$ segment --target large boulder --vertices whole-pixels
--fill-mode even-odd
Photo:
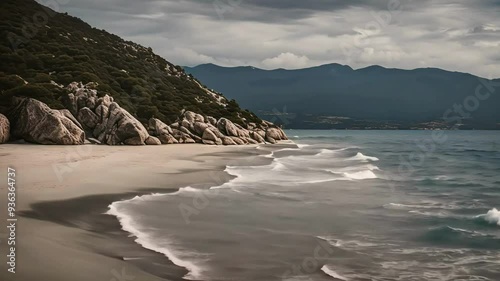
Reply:
[[[246,142],[244,142],[246,141],[240,138],[235,136],[231,136],[230,138],[238,145],[244,145],[248,143]]]
[[[94,130],[94,129],[100,121],[98,115],[97,115],[91,110],[87,107],[83,107],[83,108],[79,110],[77,117],[77,118],[80,122],[85,130]]]
[[[106,95],[97,99],[96,104],[97,106],[102,105],[109,107],[114,101],[112,97],[106,94]]]
[[[274,144],[275,143],[280,140],[287,140],[287,138],[285,134],[282,129],[274,127],[272,128],[268,128],[266,131],[265,139],[269,142]]]
[[[202,136],[204,132],[210,125],[211,124],[200,122],[195,122],[193,125],[194,132],[199,136]]]
[[[177,129],[173,128],[172,131],[173,131],[173,135],[172,136],[176,139],[178,143],[194,143],[195,141],[187,134]]]
[[[234,124],[234,126],[238,129],[237,132],[238,135],[236,136],[243,138],[247,138],[251,137],[249,135],[249,131],[241,126],[237,124]]]
[[[244,139],[248,142],[246,143],[253,144],[258,144],[259,142],[249,137],[250,138],[246,138]]]
[[[72,119],[67,117],[67,113],[51,109],[45,104],[39,101],[29,98],[14,98],[14,105],[9,114],[9,118],[11,121],[11,133],[14,138],[20,138],[32,143],[45,144],[74,145],[83,144],[85,139],[85,133]]]
[[[107,116],[104,116],[102,123],[98,125],[94,131],[94,135],[98,134],[98,140],[109,145],[125,144],[128,145],[144,145],[146,139],[150,136],[144,126],[128,112],[122,108],[116,103],[112,102],[109,107]]]
[[[206,144],[217,145],[221,145],[223,144],[222,140],[215,135],[210,128],[207,128],[203,133],[202,138],[202,142]]]
[[[179,131],[180,131],[187,135],[196,142],[198,143],[202,143],[202,138],[193,133],[187,128],[183,126],[182,125],[179,129]]]
[[[180,142],[172,135],[168,134],[169,135],[161,135],[158,137],[161,142],[161,143],[166,144],[176,144]]]
[[[65,109],[62,109],[58,110],[62,115],[69,119],[76,125],[80,128],[83,129],[82,125],[80,123],[72,114],[69,110]]]
[[[208,128],[210,130],[219,138],[222,138],[226,136],[218,130],[217,127],[213,126],[214,125],[209,125]]]
[[[155,118],[150,118],[148,123],[150,133],[156,136],[158,136],[164,134],[173,134],[173,133],[172,129],[168,125],[164,123],[160,120]]]
[[[190,131],[190,132],[194,131],[194,128],[193,123],[189,122],[187,119],[183,119],[180,124],[181,124],[181,127],[183,127]]]
[[[256,131],[251,131],[250,133],[250,137],[259,143],[263,143],[265,142],[264,137],[260,136],[262,135]],[[265,136],[265,131],[264,134]]]
[[[185,111],[183,115],[183,118],[189,122],[189,123],[193,124],[196,122],[203,122],[204,124],[205,120],[204,117],[200,114],[195,113],[190,111]]]
[[[214,126],[218,125],[217,124],[217,121],[214,117],[208,116],[206,118],[207,122]]]
[[[148,123],[148,127],[150,135],[152,135],[156,137],[160,140],[162,144],[173,144],[178,143],[178,140],[173,136],[173,132],[172,128],[164,123],[158,119],[154,118],[151,118]]]
[[[145,144],[148,145],[160,145],[162,144],[160,140],[157,138],[153,136],[149,136],[145,141]]]
[[[0,143],[4,143],[8,141],[10,136],[10,123],[8,119],[4,115],[0,114]]]
[[[238,137],[239,135],[239,131],[237,127],[229,120],[225,118],[220,118],[218,122],[217,123],[217,127],[221,133],[222,132],[225,135],[229,136],[233,136]]]
[[[237,145],[236,142],[234,142],[232,138],[227,136],[222,138],[223,145]]]
[[[284,140],[288,140],[288,139],[286,135],[282,129],[281,128],[277,128],[277,129],[279,133],[281,138],[279,139]]]
[[[65,88],[72,92],[63,98],[63,102],[66,108],[70,111],[72,115],[77,116],[80,109],[84,107],[88,107],[89,109],[94,110],[97,105],[97,92],[95,88],[97,84],[92,82],[85,85],[81,83],[76,82],[72,82]],[[108,100],[112,101],[112,98],[106,95]],[[109,106],[110,102],[105,105]],[[104,98],[98,98],[102,100]]]

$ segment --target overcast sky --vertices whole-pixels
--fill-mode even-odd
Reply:
[[[245,0],[60,0],[61,10],[81,18],[97,28],[101,28],[142,45],[153,48],[155,52],[175,64],[191,66],[204,63],[213,63],[226,66],[249,65],[267,69],[282,68],[300,68],[335,62],[359,68],[375,64],[390,67],[409,69],[421,67],[436,67],[457,71],[468,72],[486,77],[500,77],[500,0]]]

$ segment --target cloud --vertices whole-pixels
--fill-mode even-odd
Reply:
[[[467,0],[340,0],[336,1],[326,0],[212,0],[208,1],[188,0],[146,0],[142,1],[122,0],[72,0],[61,6],[62,10],[83,19],[92,25],[154,49],[159,54],[175,64],[190,66],[209,62],[227,66],[248,65],[264,68],[299,68],[334,62],[360,68],[375,64],[406,69],[421,67],[437,67],[455,71],[469,72],[477,75],[500,77],[500,63],[498,59],[498,43],[500,39],[500,0],[471,1]]]
[[[272,58],[268,58],[262,61],[261,65],[267,68],[273,69],[276,68],[297,69],[306,67],[310,65],[310,61],[308,57],[304,56],[299,56],[289,52],[286,52]]]

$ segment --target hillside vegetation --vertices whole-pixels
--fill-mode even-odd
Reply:
[[[260,121],[253,113],[241,109],[234,100],[228,100],[219,93],[208,90],[193,77],[185,73],[182,68],[167,61],[153,52],[151,48],[147,48],[91,26],[79,19],[63,13],[58,13],[31,0],[3,0],[0,5],[0,112],[6,111],[13,96],[25,96],[35,98],[56,109],[63,108],[61,99],[67,91],[55,84],[67,85],[74,81],[86,83],[97,82],[99,95],[109,94],[124,108],[144,123],[153,116],[168,124],[174,122],[182,110],[189,110],[217,118],[225,117],[234,122],[242,124],[243,118],[250,122]]]

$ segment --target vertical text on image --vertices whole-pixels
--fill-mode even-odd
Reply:
[[[8,188],[7,197],[7,221],[8,237],[7,246],[8,244],[7,257],[8,271],[11,273],[15,273],[16,267],[16,225],[17,221],[16,212],[16,169],[9,167],[7,169],[7,184]]]

